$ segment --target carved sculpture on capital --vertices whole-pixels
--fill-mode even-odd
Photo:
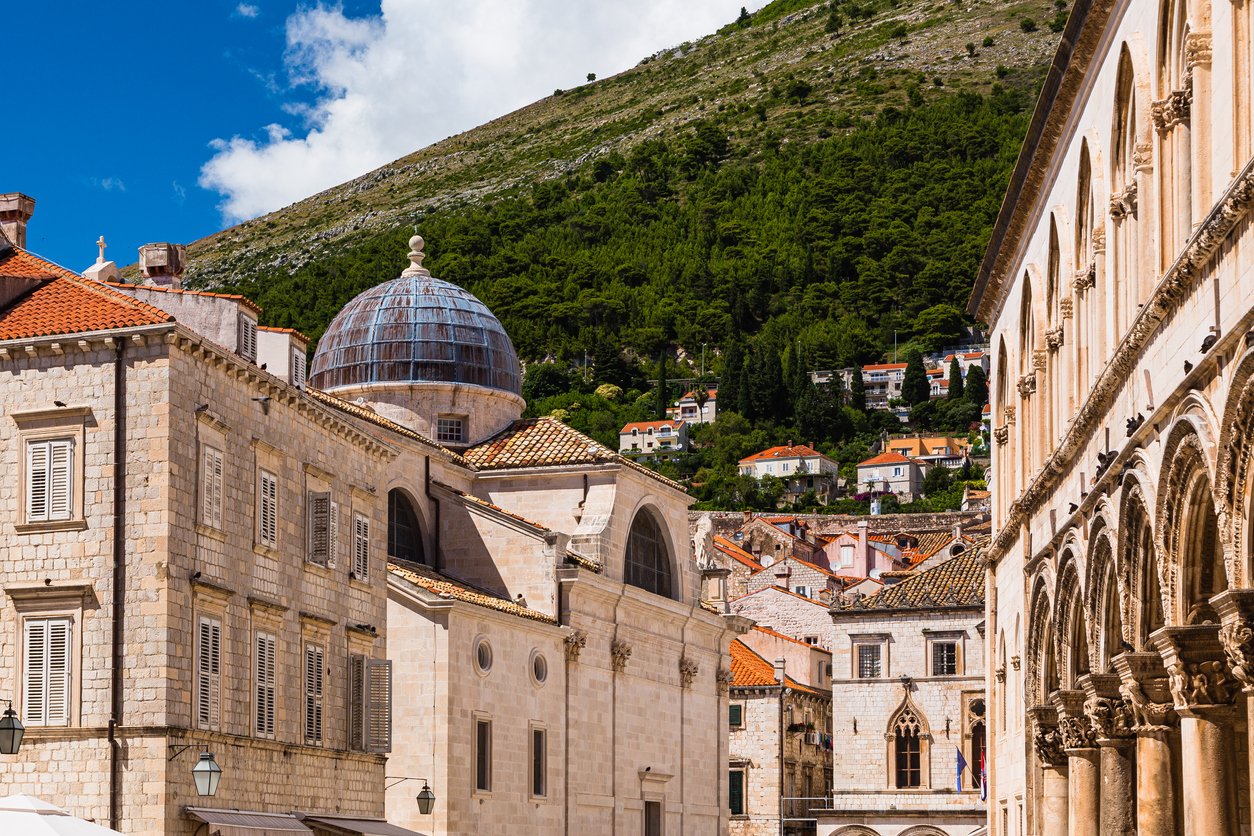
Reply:
[[[729,669],[720,667],[716,675],[716,680],[718,691],[721,695],[727,693],[734,680],[733,675]]]
[[[625,641],[614,639],[611,644],[611,653],[613,669],[616,673],[620,673],[624,671],[627,663],[632,653],[631,645]]]
[[[679,661],[679,672],[681,687],[685,689],[689,688],[699,671],[699,666],[697,662],[691,659],[686,656],[682,656]]]
[[[1119,222],[1128,217],[1136,218],[1138,193],[1137,182],[1133,179],[1125,188],[1113,194],[1110,199],[1110,215],[1113,221]]]
[[[1101,254],[1105,252],[1106,248],[1106,229],[1104,225],[1097,225],[1092,232],[1092,247],[1094,254]],[[1090,263],[1090,265],[1095,285],[1095,265]]]
[[[1073,716],[1065,715],[1059,717],[1059,723],[1058,728],[1061,735],[1064,749],[1079,749],[1094,748],[1096,744],[1096,733],[1092,724],[1087,716]]]
[[[1005,445],[1008,441],[1008,437],[1009,429],[1007,425],[1004,425],[994,428],[993,433],[995,440],[998,445]]]
[[[1254,690],[1254,628],[1245,618],[1224,623],[1219,630],[1219,638],[1231,667],[1231,673],[1244,687],[1247,691]]]
[[[1151,119],[1158,133],[1163,136],[1170,132],[1175,126],[1188,123],[1191,109],[1192,95],[1191,87],[1184,90],[1170,92],[1166,98],[1153,102],[1151,106]]]
[[[1033,368],[1037,371],[1044,371],[1047,367],[1047,350],[1034,350],[1032,356]]]
[[[1026,399],[1036,392],[1037,386],[1035,373],[1031,372],[1020,376],[1017,382],[1017,389],[1020,397]]]
[[[1132,711],[1125,699],[1121,696],[1116,698],[1096,697],[1087,700],[1084,707],[1085,712],[1092,726],[1097,740],[1128,740],[1134,735]]]
[[[1069,296],[1060,300],[1060,317],[1065,320],[1073,318],[1074,312],[1074,299]],[[1058,330],[1060,331],[1059,338],[1061,346],[1061,326]]]
[[[574,662],[578,661],[579,657],[587,642],[587,633],[581,630],[576,630],[565,636],[565,654],[568,661]]]
[[[1143,173],[1153,172],[1153,147],[1151,143],[1136,143],[1133,150],[1132,157],[1133,166],[1135,171]]]
[[[1147,696],[1141,683],[1124,681],[1120,685],[1120,691],[1131,712],[1134,730],[1141,732],[1165,731],[1169,729],[1174,718],[1174,705],[1169,702],[1155,702]]]
[[[1064,335],[1063,328],[1060,326],[1056,328],[1045,330],[1045,341],[1048,352],[1056,352],[1064,345]],[[1071,300],[1064,300],[1065,303]]]
[[[1184,49],[1186,67],[1190,70],[1198,66],[1209,66],[1212,61],[1212,36],[1210,32],[1204,31],[1193,31],[1186,36]]]
[[[1213,659],[1204,661],[1189,663],[1176,658],[1168,666],[1168,682],[1177,708],[1220,706],[1231,704],[1235,698],[1235,685],[1223,661]]]
[[[1062,736],[1058,726],[1047,725],[1037,722],[1033,738],[1034,748],[1038,759],[1042,764],[1053,767],[1063,767],[1067,761],[1067,756],[1064,749]]]
[[[1093,288],[1096,283],[1096,267],[1095,263],[1091,262],[1089,264],[1077,271],[1074,277],[1072,285],[1073,294],[1078,297],[1082,297],[1087,290]]]
[[[1016,407],[1013,405],[1008,405],[1003,408],[1004,414],[1004,423],[1008,425],[1012,425],[1015,423],[1016,413]]]

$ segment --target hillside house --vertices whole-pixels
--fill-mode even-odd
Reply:
[[[969,461],[970,441],[964,438],[949,436],[931,436],[914,435],[889,438],[882,446],[885,452],[891,452],[937,466],[949,468],[960,468]]]
[[[860,521],[855,529],[841,532],[829,538],[823,549],[826,564],[833,573],[856,578],[879,577],[881,573],[898,569],[905,565],[905,558],[896,538],[889,536],[868,534],[868,522]]]
[[[739,473],[760,479],[766,476],[773,476],[784,481],[785,491],[781,501],[792,503],[809,491],[814,491],[820,503],[826,503],[834,496],[839,484],[839,463],[809,446],[790,444],[766,449],[739,461]]]
[[[900,501],[909,502],[922,496],[922,481],[931,464],[893,452],[886,452],[860,462],[857,466],[858,487],[860,491],[895,494]]]
[[[687,423],[681,419],[627,423],[619,432],[619,452],[624,455],[641,456],[652,456],[675,452],[685,452],[688,448],[688,436]]]
[[[699,404],[694,391],[687,392],[671,407],[667,409],[668,416],[672,419],[680,419],[692,424],[703,424],[714,423],[718,415],[717,400],[717,388],[708,388],[705,404]]]

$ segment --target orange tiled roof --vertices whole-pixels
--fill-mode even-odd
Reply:
[[[717,388],[708,388],[707,393],[709,400],[716,400],[717,396]],[[694,391],[687,391],[681,399],[681,401],[691,399],[695,401],[695,396]]]
[[[903,369],[907,367],[908,363],[888,363],[886,364],[875,364],[865,365],[862,367],[863,371],[887,371]]]
[[[858,463],[857,467],[872,466],[884,464],[897,464],[914,462],[913,460],[898,453],[892,452],[886,452]]]
[[[766,449],[740,460],[740,464],[750,463],[758,460],[822,456],[823,454],[806,445],[784,445]]]
[[[680,491],[684,490],[683,486],[607,448],[588,436],[551,417],[517,420],[495,436],[466,449],[464,453],[465,459],[478,469],[486,470],[613,463],[628,467],[658,480]]]
[[[983,539],[980,544],[930,569],[925,570],[860,600],[836,602],[835,610],[858,609],[900,610],[982,606],[985,598],[983,547],[988,541]]]
[[[713,543],[716,548],[741,563],[747,566],[754,571],[759,571],[764,567],[750,553],[742,549],[731,541],[723,537],[716,535],[713,539]]]
[[[0,311],[0,340],[22,339],[63,334],[74,334],[173,322],[173,317],[165,312],[87,279],[17,247],[0,256],[0,276],[44,280],[38,283],[32,282],[32,290],[14,300],[8,307]]]
[[[775,667],[737,638],[729,648],[731,659],[732,687],[770,687],[779,683],[775,676]],[[816,694],[826,694],[800,683],[785,674],[785,685],[790,688]]]
[[[388,569],[390,574],[443,597],[464,601],[471,604],[528,619],[553,624],[558,623],[554,617],[528,608],[508,599],[476,588],[469,584],[438,573],[427,567],[416,564],[401,565],[389,562]]]
[[[150,285],[136,284],[117,282],[106,282],[113,287],[125,288],[129,290],[136,290],[175,294],[182,294],[226,299],[235,301],[257,313],[261,313],[261,308],[250,300],[239,294],[227,294],[205,291]]]
[[[665,427],[676,429],[682,427],[686,422],[682,419],[674,419],[672,420],[660,420],[636,422],[632,422],[628,423],[620,430],[620,434],[629,433],[632,429],[636,429],[640,431],[645,431],[649,429],[659,429]]]
[[[262,326],[258,325],[258,330],[279,333],[285,333],[293,335],[307,343],[310,342],[310,338],[302,332],[297,329],[292,328],[269,326]]]

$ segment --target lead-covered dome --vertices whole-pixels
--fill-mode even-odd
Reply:
[[[373,384],[438,383],[471,384],[520,395],[522,374],[516,352],[501,323],[477,297],[462,288],[431,276],[421,265],[423,241],[417,235],[410,241],[412,265],[398,278],[383,283],[356,296],[335,316],[318,345],[311,368],[310,385],[325,390]]]

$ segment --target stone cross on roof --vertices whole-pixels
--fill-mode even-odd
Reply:
[[[98,239],[96,243],[99,249],[99,254],[96,264],[103,264],[105,261],[105,250],[107,246],[104,236],[102,234]]]

